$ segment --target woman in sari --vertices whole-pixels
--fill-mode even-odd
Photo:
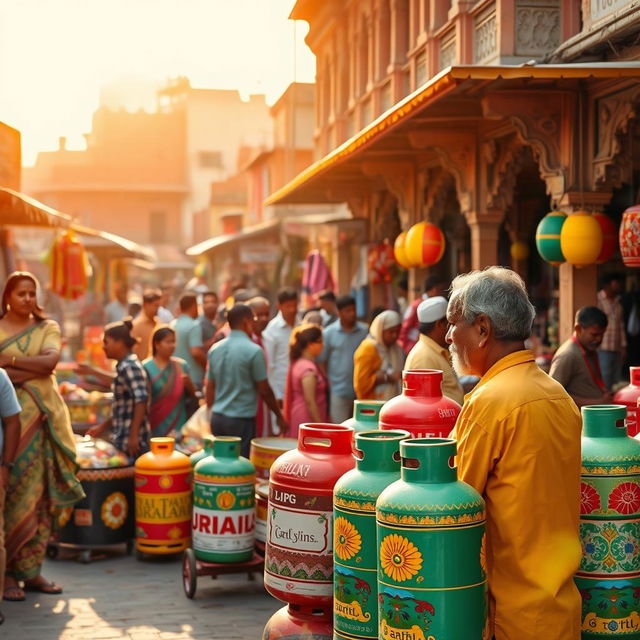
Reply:
[[[61,334],[57,322],[46,318],[37,302],[37,280],[29,272],[15,272],[7,279],[1,301],[0,332],[0,366],[6,370],[15,387],[22,410],[20,414],[21,433],[17,452],[7,488],[4,513],[5,521],[6,568],[4,600],[25,600],[25,589],[54,594],[62,593],[62,588],[44,578],[40,572],[53,524],[62,509],[71,506],[85,495],[76,476],[75,447],[68,410],[58,390],[54,372],[60,356]]]
[[[176,332],[171,328],[165,326],[156,328],[151,337],[152,349],[152,357],[145,360],[143,364],[151,383],[151,404],[149,417],[152,436],[166,436],[179,431],[188,419],[186,402],[188,397],[195,397],[195,388],[190,377],[187,363],[183,360],[173,356],[176,346]]]
[[[370,326],[369,335],[360,345],[354,355],[354,388],[358,399],[368,399],[387,400],[400,393],[400,382],[404,360],[404,353],[397,342],[399,336],[402,320],[397,312],[390,310],[385,310],[375,317]]]
[[[322,328],[313,324],[303,324],[293,330],[290,340],[290,363],[287,376],[284,403],[284,415],[290,426],[288,436],[297,438],[299,425],[310,422],[328,422],[327,380],[315,361],[323,349],[323,337]]]

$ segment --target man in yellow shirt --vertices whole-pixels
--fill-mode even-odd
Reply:
[[[581,560],[579,521],[581,450],[580,445],[581,419],[577,408],[562,386],[537,367],[532,353],[524,348],[524,342],[530,335],[534,312],[521,278],[509,269],[491,267],[483,271],[458,276],[454,281],[447,315],[450,325],[446,340],[451,346],[454,367],[458,373],[481,376],[479,383],[466,397],[453,434],[458,442],[457,462],[460,479],[476,488],[486,500],[487,522],[485,553],[489,591],[490,626],[496,640],[580,640],[581,598],[572,578]]]
[[[441,296],[427,298],[417,307],[417,313],[420,334],[419,339],[408,354],[405,364],[404,369],[436,369],[443,371],[442,393],[462,406],[464,393],[451,364],[451,359],[446,339],[448,324],[446,317],[447,307],[447,299]]]

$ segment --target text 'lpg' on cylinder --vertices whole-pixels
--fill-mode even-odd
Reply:
[[[402,393],[386,402],[381,410],[379,418],[379,428],[384,430],[393,429],[402,429],[407,431],[415,438],[440,437],[448,437],[454,426],[461,409],[457,403],[443,395],[441,389],[443,374],[440,370],[407,370],[402,372],[403,386]]]
[[[270,475],[268,524],[265,557],[265,587],[270,594],[284,602],[313,607],[331,609],[333,592],[333,488],[338,478],[351,469],[355,463],[352,453],[353,429],[341,425],[323,424],[302,424],[299,429],[297,449],[288,452],[279,457],[272,466]]]
[[[473,487],[457,479],[457,470],[453,463],[457,443],[450,439],[429,438],[403,441],[399,444],[402,459],[401,478],[382,491],[376,505],[378,560],[379,638],[386,640],[422,638],[426,640],[483,640],[487,617],[486,576],[482,563],[481,551],[485,530],[485,502]]]

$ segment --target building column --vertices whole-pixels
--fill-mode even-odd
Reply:
[[[560,343],[565,341],[573,334],[575,314],[580,307],[587,306],[595,306],[597,301],[597,265],[591,265],[580,268],[567,263],[562,263],[559,268],[559,339]],[[580,210],[599,211],[610,201],[611,193],[607,192],[568,192],[561,198],[559,209],[570,215]]]
[[[480,269],[497,264],[498,254],[498,247],[499,229],[504,216],[503,212],[495,210],[491,210],[485,214],[479,215],[475,212],[467,213],[466,218],[470,228],[471,234],[471,265],[474,270]]]

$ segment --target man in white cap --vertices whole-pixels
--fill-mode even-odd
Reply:
[[[422,301],[417,309],[420,336],[418,341],[408,354],[405,364],[404,369],[435,369],[443,371],[443,378],[442,391],[445,396],[462,405],[464,393],[451,364],[451,358],[445,338],[448,330],[448,322],[446,317],[448,302],[443,296],[434,296]]]

